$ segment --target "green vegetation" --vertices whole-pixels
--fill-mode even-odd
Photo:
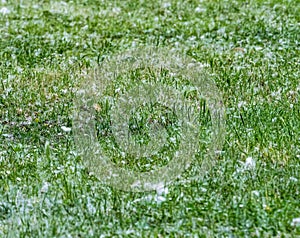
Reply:
[[[269,0],[231,1],[199,1],[193,0],[145,1],[140,0],[116,1],[88,0],[76,1],[17,1],[1,0],[0,8],[0,237],[190,237],[214,237],[295,237],[300,234],[300,196],[300,107],[299,103],[300,5],[297,1]],[[164,194],[122,192],[103,184],[83,166],[83,159],[77,152],[71,132],[73,103],[76,90],[87,74],[112,55],[134,47],[154,45],[182,48],[183,53],[210,67],[213,79],[222,93],[226,110],[226,141],[215,166],[202,180],[189,179],[189,170],[172,184]],[[108,108],[104,122],[97,125],[109,134]],[[176,114],[170,122],[164,124],[173,134],[176,128]],[[155,119],[161,124],[160,117],[166,110],[156,109]],[[138,80],[141,72],[131,72],[131,80]],[[152,158],[148,163],[159,165],[165,162]],[[125,87],[128,83],[125,77],[117,82]],[[149,119],[149,111],[141,111]],[[128,160],[128,167],[137,165]],[[136,134],[143,135],[143,128]]]

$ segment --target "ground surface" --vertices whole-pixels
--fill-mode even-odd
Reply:
[[[116,1],[85,0],[80,1],[1,1],[0,6],[0,202],[0,237],[93,237],[130,236],[156,237],[213,236],[236,237],[300,237],[300,195],[300,178],[299,79],[300,5],[298,1],[281,1],[277,0],[259,1],[144,1],[140,0]],[[77,154],[72,135],[67,129],[72,127],[72,110],[74,94],[86,71],[95,67],[106,57],[138,45],[155,45],[182,48],[185,54],[210,67],[214,81],[223,95],[227,118],[226,141],[214,169],[202,179],[172,184],[167,193],[157,197],[152,193],[130,193],[122,192],[104,185],[84,167],[82,157]]]

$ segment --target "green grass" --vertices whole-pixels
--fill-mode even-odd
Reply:
[[[300,224],[292,224],[293,218],[300,218],[300,108],[299,104],[300,6],[298,1],[271,0],[265,1],[183,1],[110,1],[90,0],[61,2],[57,1],[7,1],[0,2],[0,198],[0,237],[139,237],[197,237],[295,237],[300,236]],[[76,89],[85,78],[85,73],[95,68],[106,58],[135,46],[154,45],[181,48],[185,54],[210,67],[214,81],[222,93],[226,110],[226,142],[214,168],[200,180],[189,180],[189,171],[182,175],[182,180],[170,185],[164,201],[147,199],[149,194],[154,196],[156,192],[148,193],[122,192],[105,185],[85,168],[82,157],[77,152],[71,132],[62,131],[61,126],[72,127],[73,101]],[[245,160],[251,157],[256,163],[255,168],[245,168]],[[117,83],[127,86],[126,78]]]

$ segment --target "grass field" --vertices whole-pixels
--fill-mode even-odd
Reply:
[[[267,0],[233,1],[199,1],[193,0],[145,1],[141,0],[115,1],[94,0],[54,1],[45,0],[19,1],[1,0],[0,8],[0,237],[300,237],[300,108],[299,101],[300,85],[299,81],[300,51],[300,1]],[[181,175],[181,181],[175,181],[159,197],[155,191],[138,193],[120,191],[104,184],[86,169],[83,162],[84,158],[77,152],[72,133],[72,114],[76,89],[85,79],[84,75],[112,55],[128,49],[152,45],[181,49],[184,54],[209,67],[213,79],[223,96],[223,101],[226,112],[226,140],[213,170],[205,174],[203,180],[189,179],[190,170]],[[131,84],[126,77],[116,82],[125,87]],[[131,80],[139,80],[139,74],[131,74]],[[135,168],[134,162],[127,161],[129,167]],[[150,163],[157,164],[161,163],[155,160]],[[145,163],[137,169],[143,170]],[[201,153],[197,158],[201,160]]]

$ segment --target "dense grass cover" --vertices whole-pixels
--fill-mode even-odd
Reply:
[[[193,0],[145,1],[141,0],[117,1],[84,0],[80,1],[17,1],[1,0],[0,8],[0,237],[182,237],[186,236],[199,237],[219,236],[230,237],[291,237],[300,236],[300,152],[299,105],[300,5],[298,1],[269,0],[265,1],[199,1]],[[189,179],[191,171],[187,171],[164,191],[137,193],[120,191],[104,184],[86,169],[73,141],[72,120],[73,100],[78,87],[86,79],[85,75],[98,66],[110,56],[138,46],[150,45],[174,47],[209,68],[214,82],[222,93],[224,106],[226,110],[226,141],[213,169],[204,175],[204,179]],[[115,83],[125,88],[130,84],[128,80],[138,80],[141,75],[133,72],[126,77],[120,78]],[[142,168],[146,163],[159,164],[165,161],[143,161]],[[127,166],[138,167],[134,162],[127,161]],[[117,158],[113,158],[115,163],[119,163]],[[195,157],[201,159],[202,153]]]

